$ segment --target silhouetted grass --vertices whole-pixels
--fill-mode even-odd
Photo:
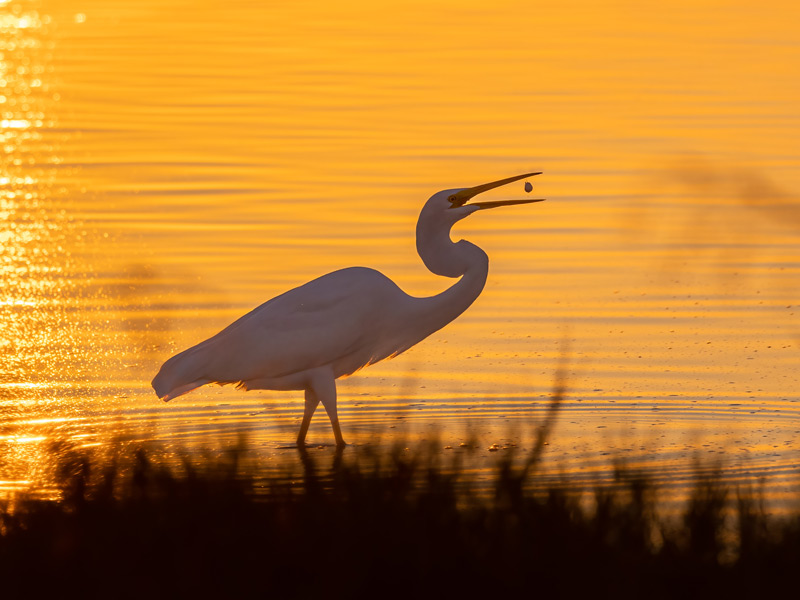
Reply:
[[[499,460],[491,493],[475,494],[478,484],[460,466],[457,452],[445,461],[436,443],[379,454],[372,448],[352,448],[332,457],[333,466],[322,468],[319,460],[304,452],[295,472],[259,480],[243,446],[199,468],[187,459],[179,469],[156,464],[141,450],[108,466],[96,466],[86,455],[68,454],[61,472],[62,501],[26,500],[0,513],[0,574],[5,598],[21,594],[116,598],[266,597],[275,598],[410,596],[471,597],[512,593],[546,597],[605,596],[651,598],[743,596],[764,597],[792,586],[800,553],[800,518],[770,519],[762,507],[758,491],[746,494],[724,488],[714,476],[700,478],[680,518],[659,517],[655,508],[656,490],[644,475],[620,468],[616,485],[580,495],[557,487],[534,492],[525,482],[535,475],[541,443],[526,457],[507,453]]]

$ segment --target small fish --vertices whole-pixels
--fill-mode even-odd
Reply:
[[[526,193],[530,193],[532,190],[532,184],[529,182],[525,182],[524,188]]]

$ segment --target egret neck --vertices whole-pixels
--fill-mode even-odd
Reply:
[[[475,301],[482,291],[487,280],[489,259],[486,253],[479,247],[464,239],[454,243],[450,237],[450,229],[454,223],[480,209],[468,206],[447,209],[448,219],[427,218],[426,210],[421,212],[417,227],[417,250],[426,267],[434,274],[452,278],[460,277],[459,281],[443,292],[435,296],[419,299],[419,331],[425,331],[425,337],[438,330],[461,314]],[[439,211],[435,216],[442,216]]]

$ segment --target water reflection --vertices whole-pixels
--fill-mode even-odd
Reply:
[[[510,441],[509,425],[544,411],[564,329],[570,329],[575,362],[568,376],[571,393],[546,453],[577,481],[605,471],[614,455],[654,467],[675,486],[683,485],[696,451],[731,459],[730,477],[771,473],[776,496],[800,482],[791,472],[798,456],[797,197],[797,88],[796,29],[790,2],[775,12],[743,5],[721,13],[716,3],[675,3],[667,16],[624,3],[601,13],[590,7],[537,6],[513,1],[479,12],[458,1],[429,7],[424,19],[412,10],[372,9],[359,2],[296,4],[194,2],[84,0],[79,8],[68,3],[2,2],[0,116],[3,144],[0,205],[0,299],[2,480],[21,484],[44,476],[42,448],[57,437],[83,444],[111,443],[115,436],[189,447],[214,446],[246,430],[266,464],[299,426],[303,404],[293,395],[205,388],[166,411],[147,386],[163,357],[199,342],[263,301],[329,271],[360,264],[378,269],[415,296],[433,295],[444,289],[417,259],[412,232],[423,201],[437,189],[489,180],[534,164],[548,173],[537,194],[552,199],[533,212],[485,215],[454,232],[484,248],[491,258],[489,284],[468,313],[407,353],[341,382],[339,402],[342,424],[359,444],[400,424],[419,439],[440,425],[443,444],[455,447],[475,431],[489,446]],[[311,424],[310,440],[325,440],[329,431]]]
[[[66,194],[57,176],[63,135],[57,128],[58,93],[52,84],[52,19],[36,10],[37,2],[6,2],[0,20],[0,105],[3,153],[0,168],[0,362],[0,479],[0,489],[27,485],[49,462],[48,442],[52,433],[67,429],[76,418],[70,414],[70,389],[80,380],[83,342],[75,316],[80,288],[73,276],[70,248],[75,246],[76,226],[66,208]]]

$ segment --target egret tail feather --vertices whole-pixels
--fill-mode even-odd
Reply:
[[[209,380],[198,380],[196,381],[179,386],[171,390],[162,396],[159,396],[165,403],[177,397],[187,393],[210,382]]]
[[[177,355],[165,362],[151,383],[156,395],[165,402],[187,393],[213,380],[206,378],[203,367],[188,359],[195,354],[194,348]]]

